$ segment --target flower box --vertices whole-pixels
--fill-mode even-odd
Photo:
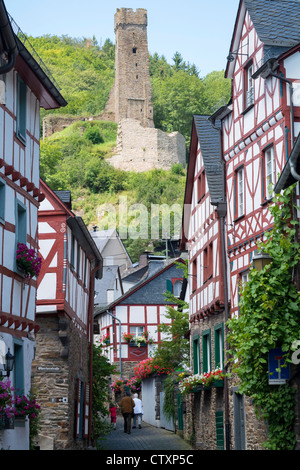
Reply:
[[[14,429],[14,417],[7,417],[6,413],[0,413],[0,430],[9,429]]]
[[[145,343],[139,343],[139,344],[134,342],[130,342],[129,345],[131,347],[145,347],[148,345]]]

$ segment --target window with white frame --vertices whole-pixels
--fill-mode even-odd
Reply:
[[[275,184],[275,163],[274,148],[273,146],[266,149],[265,154],[265,171],[266,193],[266,198],[269,199],[273,197],[273,187]]]
[[[175,297],[179,298],[181,293],[182,287],[183,282],[180,280],[176,280],[174,283],[173,289],[173,293]]]
[[[240,217],[245,214],[244,213],[244,196],[245,198],[244,191],[244,167],[242,167],[236,171],[236,217]]]
[[[142,335],[144,331],[144,327],[142,326],[130,326],[130,333],[135,335],[133,336],[135,337],[140,336]]]
[[[246,66],[245,71],[245,101],[244,105],[246,110],[250,106],[255,103],[254,102],[254,87],[252,75],[253,73],[253,64],[252,62]]]
[[[16,225],[15,229],[16,237],[16,243],[25,243],[26,245],[27,239],[27,218],[26,207],[22,202],[17,199],[16,200]]]

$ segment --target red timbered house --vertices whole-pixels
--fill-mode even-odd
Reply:
[[[269,204],[275,187],[277,192],[284,188],[290,179],[299,180],[294,170],[299,170],[297,155],[299,151],[299,140],[295,141],[300,129],[300,104],[298,83],[300,78],[300,35],[296,19],[300,19],[300,3],[290,0],[240,0],[224,77],[232,81],[232,92],[230,101],[211,116],[194,118],[187,182],[182,242],[189,250],[190,276],[191,349],[194,371],[207,369],[208,360],[216,351],[215,347],[207,349],[208,339],[203,337],[211,332],[213,307],[217,296],[210,304],[210,297],[203,295],[209,282],[215,288],[218,272],[223,276],[226,297],[226,269],[228,273],[228,297],[230,309],[229,315],[238,315],[239,305],[239,290],[241,283],[246,282],[252,258],[257,249],[257,240],[264,240],[265,233],[272,228]],[[203,398],[195,394],[194,405],[196,440],[200,448],[260,449],[262,443],[266,438],[266,428],[262,423],[258,423],[248,400],[238,393],[238,388],[229,383],[229,389],[224,388],[224,396],[212,395],[203,408],[199,404]],[[212,139],[214,132],[219,132],[220,139],[219,156],[224,166],[225,182],[226,220],[217,226],[219,231],[224,229],[226,236],[225,250],[215,250],[209,258],[209,247],[216,242],[216,230],[213,230],[214,212],[212,193],[215,189],[210,176],[205,169],[215,162],[217,145]],[[223,272],[215,270],[223,255],[226,260]],[[199,129],[210,124],[211,131],[201,136]],[[211,413],[212,409],[223,412],[214,417]],[[218,184],[223,185],[223,176],[220,172]],[[200,424],[206,421],[205,434]],[[204,273],[205,269],[209,270],[210,280]],[[198,148],[193,142],[196,136]],[[277,176],[282,173],[279,184]],[[211,266],[207,268],[206,258]],[[203,174],[206,182],[202,182]]]
[[[35,335],[39,328],[35,318],[35,306],[37,282],[35,275],[28,277],[28,271],[21,267],[21,257],[17,256],[18,244],[22,242],[23,251],[29,249],[31,254],[38,251],[38,206],[43,197],[40,191],[39,176],[40,107],[51,109],[66,105],[51,76],[35,52],[34,56],[29,42],[19,29],[7,12],[4,3],[0,0],[0,126],[1,142],[0,165],[0,238],[1,242],[0,259],[0,372],[6,382],[5,357],[8,351],[14,356],[14,366],[9,377],[10,382],[23,393],[28,395],[31,389],[31,367],[35,352]],[[20,423],[16,420],[9,423],[9,429],[0,428],[0,444],[3,449],[29,450],[29,423],[27,418]]]
[[[184,206],[183,230],[181,244],[181,249],[187,249],[189,254],[189,299],[191,354],[191,371],[193,375],[209,373],[215,370],[223,370],[224,362],[224,337],[225,323],[228,317],[228,297],[225,230],[226,203],[225,194],[225,167],[221,152],[221,145],[220,122],[211,123],[209,116],[194,116],[193,121]],[[224,448],[223,426],[220,435],[219,422],[223,423],[228,407],[224,408],[224,388],[195,393],[193,401],[195,427],[197,442],[201,444],[201,448],[210,448],[215,439],[215,448]],[[200,426],[200,422],[205,422],[205,426]]]
[[[157,325],[170,322],[166,315],[166,310],[170,302],[165,297],[165,292],[170,292],[179,297],[183,280],[183,270],[173,261],[166,266],[150,261],[148,275],[116,300],[104,308],[95,308],[94,317],[99,326],[100,335],[95,339],[102,341],[103,337],[109,339],[107,346],[107,355],[111,363],[119,367],[119,375],[125,379],[131,378],[134,374],[134,366],[139,362],[151,356],[151,352],[156,348],[164,333],[157,332]],[[132,334],[132,341],[126,340],[126,336]],[[145,336],[145,341],[139,342],[139,338]],[[178,263],[184,263],[179,258]],[[158,268],[151,265],[158,264]]]
[[[42,269],[38,279],[36,317],[40,328],[37,338],[37,351],[33,366],[33,381],[39,392],[39,399],[42,407],[39,443],[41,449],[81,449],[90,444],[91,432],[91,395],[92,361],[94,292],[94,278],[102,278],[102,258],[89,232],[80,217],[76,217],[71,210],[71,195],[69,191],[53,191],[41,180],[40,186],[45,198],[40,205],[38,215],[39,243],[39,252],[42,259]]]

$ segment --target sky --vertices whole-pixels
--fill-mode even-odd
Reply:
[[[229,50],[235,22],[239,0],[125,0],[63,0],[4,0],[7,10],[24,34],[36,37],[46,34],[62,36],[66,35],[73,38],[91,38],[95,36],[100,46],[109,38],[115,44],[114,21],[114,14],[118,8],[146,9],[148,17],[148,49],[150,54],[157,52],[160,56],[164,55],[169,64],[173,64],[172,59],[176,51],[180,53],[184,61],[196,65],[201,78],[215,70],[222,70],[226,68],[226,60]]]

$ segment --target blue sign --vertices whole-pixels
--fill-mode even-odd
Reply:
[[[289,363],[286,362],[286,353],[283,352],[281,348],[276,348],[269,351],[269,385],[276,385],[285,384],[287,380],[289,380],[290,376],[290,372]]]

